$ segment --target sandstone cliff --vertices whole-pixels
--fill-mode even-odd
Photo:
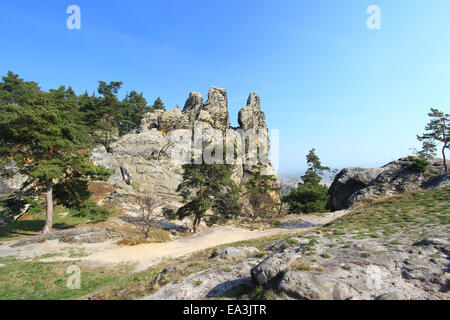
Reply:
[[[206,103],[201,93],[191,92],[182,111],[177,108],[166,111],[160,110],[147,114],[142,118],[140,128],[122,137],[112,144],[107,151],[103,146],[93,149],[93,156],[96,163],[116,170],[115,174],[110,178],[109,183],[115,187],[110,198],[115,204],[131,213],[138,209],[135,199],[138,193],[149,194],[156,194],[166,199],[169,206],[176,208],[181,205],[176,190],[182,178],[182,170],[183,161],[201,155],[207,149],[220,142],[220,138],[233,143],[237,149],[243,150],[234,160],[235,167],[233,179],[241,187],[254,172],[254,163],[249,163],[248,159],[257,158],[266,164],[263,168],[264,173],[275,176],[279,187],[277,174],[268,160],[269,146],[268,130],[264,113],[261,109],[261,101],[257,93],[250,93],[246,106],[239,112],[239,128],[230,128],[230,119],[228,109],[228,102],[226,90],[211,86]],[[189,154],[178,157],[174,156],[180,141],[176,140],[181,136],[189,138],[187,142]],[[257,141],[257,147],[251,149],[251,140]],[[272,195],[278,199],[278,194]],[[242,199],[245,205],[247,199]]]

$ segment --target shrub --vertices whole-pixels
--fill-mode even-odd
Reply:
[[[321,185],[311,186],[299,185],[299,187],[291,192],[286,198],[291,207],[292,211],[296,213],[303,213],[322,212],[326,211],[326,205],[328,197],[328,187]]]
[[[410,156],[409,159],[411,162],[411,163],[408,168],[412,171],[419,173],[425,173],[427,169],[427,168],[430,164],[430,162],[425,159],[421,158],[415,157]]]
[[[107,208],[103,206],[99,206],[93,199],[87,199],[78,207],[70,210],[70,213],[74,216],[98,221],[105,220],[111,215],[111,211],[107,209]]]

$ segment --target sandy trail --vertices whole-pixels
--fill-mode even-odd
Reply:
[[[97,264],[109,264],[132,263],[136,264],[136,272],[142,271],[152,266],[158,264],[163,258],[176,258],[180,257],[221,245],[242,241],[256,239],[270,236],[295,233],[309,231],[332,221],[348,213],[348,211],[340,211],[321,216],[309,216],[303,217],[297,222],[288,224],[284,227],[261,231],[253,231],[232,227],[219,227],[208,229],[192,236],[164,243],[160,243],[142,244],[137,246],[113,248],[103,251],[95,253],[87,257],[83,258],[83,262]]]

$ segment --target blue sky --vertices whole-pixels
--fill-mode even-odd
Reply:
[[[419,146],[414,136],[427,124],[426,114],[431,106],[450,112],[450,0],[417,1],[413,0],[352,0],[340,1],[328,0],[288,1],[245,0],[211,1],[201,0],[179,1],[98,0],[44,1],[16,0],[2,3],[0,10],[0,72],[3,76],[10,69],[27,80],[37,81],[46,90],[63,84],[72,86],[77,92],[95,91],[98,80],[124,82],[122,95],[133,89],[143,92],[149,102],[160,96],[168,107],[183,106],[190,91],[199,91],[206,95],[211,84],[228,90],[230,115],[233,125],[237,125],[237,114],[250,92],[259,92],[269,127],[280,130],[280,171],[301,171],[305,166],[305,154],[314,146],[324,163],[336,168],[348,166],[378,166],[408,154],[410,148]],[[66,29],[66,8],[73,4],[80,6],[82,14],[82,30]],[[381,8],[381,30],[368,30],[366,8],[373,3]]]

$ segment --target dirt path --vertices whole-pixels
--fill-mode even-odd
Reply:
[[[83,259],[85,263],[102,264],[136,263],[136,272],[142,271],[152,266],[158,264],[163,258],[176,258],[217,246],[242,241],[256,239],[275,235],[296,233],[307,231],[330,222],[348,213],[348,211],[341,211],[319,216],[312,216],[302,217],[298,222],[291,222],[283,227],[279,228],[262,231],[251,231],[234,227],[219,227],[206,230],[199,233],[193,236],[164,243],[143,244],[135,246],[114,248],[95,253]]]

